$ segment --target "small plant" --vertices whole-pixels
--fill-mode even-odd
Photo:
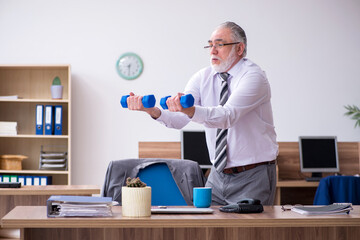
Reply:
[[[129,176],[126,180],[126,186],[129,187],[146,187],[146,184],[139,179],[139,177],[131,179]]]
[[[61,82],[59,77],[57,75],[53,80],[52,85],[61,85]]]
[[[347,116],[351,116],[351,119],[356,120],[355,127],[355,129],[358,125],[360,128],[360,111],[359,107],[358,107],[354,105],[350,106],[352,105],[343,106],[349,111],[344,114]]]

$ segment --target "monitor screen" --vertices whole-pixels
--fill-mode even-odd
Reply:
[[[331,172],[339,172],[339,165],[337,149],[337,140],[336,136],[322,136],[310,137],[301,136],[299,139],[299,148],[300,158],[301,172],[310,172],[314,173]]]
[[[181,153],[182,159],[186,159],[195,161],[199,164],[201,168],[211,168],[212,162],[211,164],[205,136],[205,131],[187,131],[183,130],[185,131],[181,131]]]

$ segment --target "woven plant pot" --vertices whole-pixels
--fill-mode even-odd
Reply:
[[[151,215],[151,187],[147,186],[148,187],[138,187],[140,188],[133,187],[129,187],[123,186],[122,189],[122,216],[131,217],[147,217]]]

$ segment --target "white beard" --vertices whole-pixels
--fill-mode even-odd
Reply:
[[[222,73],[220,72],[225,72],[229,69],[236,59],[237,55],[236,57],[235,47],[234,46],[229,54],[228,58],[225,60],[219,58],[219,57],[211,55],[210,59],[210,63],[213,69],[217,72]],[[217,58],[220,62],[220,64],[216,65],[217,64],[212,64],[212,63],[211,59],[214,57]]]

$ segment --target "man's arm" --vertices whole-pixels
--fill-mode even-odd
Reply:
[[[154,108],[149,108],[145,109],[145,113],[146,111],[152,118],[156,120],[157,119],[161,116],[161,110],[157,107],[152,107]]]

